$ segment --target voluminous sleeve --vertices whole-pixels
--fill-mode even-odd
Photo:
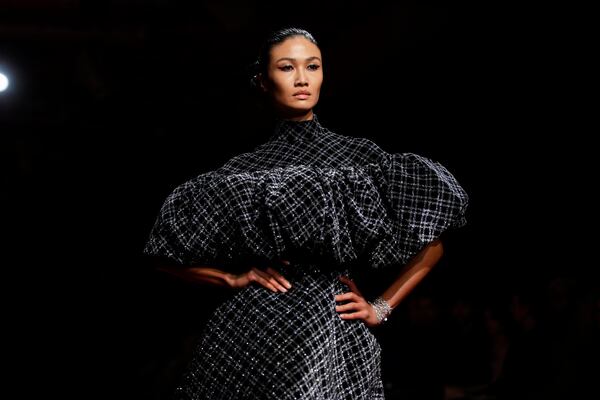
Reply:
[[[340,264],[364,257],[372,267],[406,263],[424,246],[446,230],[464,225],[468,196],[450,172],[439,163],[411,153],[388,154],[380,163],[330,168],[301,164],[249,172],[225,174],[214,172],[206,173],[176,188],[164,202],[144,250],[145,254],[165,256],[180,264],[215,263],[240,260],[247,256],[269,259],[284,258],[291,252],[299,252],[325,257]]]

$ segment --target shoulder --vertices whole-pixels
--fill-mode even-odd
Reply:
[[[219,168],[215,171],[221,173],[230,173],[247,172],[259,168],[264,168],[269,166],[274,156],[273,155],[282,151],[282,144],[277,142],[269,142],[258,145],[250,151],[238,154],[234,156],[227,161]]]
[[[349,155],[357,158],[358,163],[362,163],[379,162],[383,159],[389,157],[389,153],[371,139],[364,137],[343,135],[332,132],[329,132],[325,135],[324,140],[338,145],[340,149]]]
[[[387,153],[382,147],[372,140],[364,137],[357,137],[353,138],[356,144],[355,145],[363,149],[367,152],[376,154],[380,155],[387,154]]]
[[[217,171],[223,173],[234,173],[232,172],[247,170],[249,165],[256,157],[255,152],[245,152],[247,153],[242,153],[233,157],[223,164]]]
[[[354,147],[358,149],[362,149],[367,152],[384,153],[385,151],[376,143],[372,140],[368,138],[360,136],[356,136],[342,135],[331,131],[327,131],[332,140],[336,140],[342,142],[348,146]]]

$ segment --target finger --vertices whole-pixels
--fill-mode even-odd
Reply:
[[[339,314],[341,318],[350,320],[353,319],[365,319],[368,317],[368,313],[366,311],[362,310],[361,311],[357,311],[352,313],[340,314]]]
[[[340,276],[340,280],[349,286],[352,291],[362,296],[362,294],[360,290],[358,288],[355,282],[346,276],[342,275]]]
[[[269,270],[274,272],[277,273],[276,271],[270,268],[267,268],[267,270],[263,271],[265,278],[279,290],[284,292],[288,291],[287,290],[278,280],[276,276],[272,274]]]
[[[267,281],[271,285],[276,288],[276,291],[281,291],[285,292],[288,290],[282,286],[274,277],[266,272],[258,270],[257,273]]]
[[[342,275],[340,276],[340,280],[349,286],[352,291],[362,296],[362,294],[353,280],[346,276]]]
[[[347,293],[340,294],[335,296],[336,301],[352,300],[356,300],[359,298],[357,294],[353,292],[345,292]]]
[[[268,267],[267,270],[267,272],[274,276],[275,278],[289,289],[291,286],[290,282],[285,279],[279,272],[275,270],[270,267]]]
[[[277,288],[273,285],[269,283],[269,282],[262,274],[262,272],[256,269],[252,269],[253,274],[251,276],[253,280],[271,290],[275,292],[277,292]]]
[[[360,310],[361,308],[361,304],[359,303],[354,302],[345,304],[342,305],[338,305],[335,307],[336,311],[340,312],[352,310]]]

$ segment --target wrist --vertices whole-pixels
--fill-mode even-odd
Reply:
[[[379,296],[372,301],[368,302],[373,308],[376,314],[376,317],[379,323],[385,322],[388,318],[392,311],[392,308],[387,301],[380,296]]]
[[[223,279],[225,283],[225,287],[226,286],[230,288],[235,288],[236,277],[237,276],[231,273],[226,273],[223,275]]]

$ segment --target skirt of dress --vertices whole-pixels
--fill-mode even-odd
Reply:
[[[274,292],[256,284],[245,287],[217,307],[209,319],[196,346],[192,359],[175,393],[175,399],[214,400],[248,399],[307,400],[373,400],[384,399],[383,385],[381,377],[381,348],[376,338],[362,320],[342,320],[335,308],[335,295],[350,291],[349,287],[339,280],[339,275],[352,273],[346,268],[340,267],[336,270],[327,269],[315,263],[303,265],[293,263],[278,270],[293,284],[287,292]]]

